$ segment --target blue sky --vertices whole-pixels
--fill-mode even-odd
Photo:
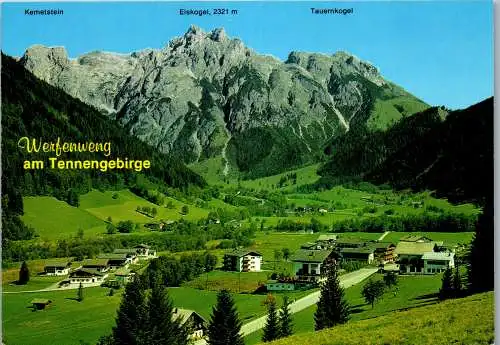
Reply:
[[[9,55],[20,56],[30,45],[37,44],[64,46],[72,58],[90,51],[101,50],[125,53],[146,48],[162,48],[171,38],[182,35],[192,23],[208,30],[224,26],[229,36],[241,38],[246,45],[263,54],[271,54],[284,60],[291,51],[306,51],[330,54],[340,50],[347,51],[378,66],[384,76],[430,104],[461,108],[493,95],[493,62],[492,3],[486,0],[470,2],[461,1],[427,2],[408,1],[390,2],[281,2],[172,2],[44,3],[2,3],[2,50]],[[226,8],[239,10],[238,16],[179,16],[179,8],[196,9]],[[354,8],[352,15],[312,15],[310,7],[323,8]],[[33,9],[59,8],[64,10],[63,16],[28,16],[23,13],[26,8]]]

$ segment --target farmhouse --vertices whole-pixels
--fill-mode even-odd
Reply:
[[[124,268],[117,270],[115,273],[115,278],[119,283],[123,285],[129,282],[135,274],[135,273],[125,268]]]
[[[110,268],[108,261],[110,260],[106,259],[85,259],[82,265],[83,270],[84,269],[91,270],[95,270],[102,273],[107,272]]]
[[[373,263],[375,259],[375,248],[371,246],[363,246],[365,247],[351,248],[343,248],[339,251],[343,261],[358,261],[363,262],[369,264]]]
[[[269,280],[268,282],[267,280],[266,287],[267,291],[291,291],[295,290],[295,282],[291,281],[290,281]]]
[[[156,256],[156,251],[151,249],[148,245],[142,244],[140,244],[132,248],[116,249],[115,249],[113,253],[118,254],[127,254],[133,259],[132,263],[136,263],[139,259],[148,259],[155,258]]]
[[[422,259],[424,263],[424,273],[429,274],[444,272],[446,269],[454,267],[454,253],[448,252],[428,252],[423,254]]]
[[[409,242],[424,243],[424,242],[428,243],[432,242],[432,239],[429,238],[424,236],[414,235],[409,235],[411,236],[406,236],[401,238],[400,241],[403,242]]]
[[[128,268],[129,264],[133,263],[135,258],[137,257],[135,255],[114,253],[111,254],[102,254],[98,256],[98,259],[101,259],[108,260],[108,264],[111,269],[115,269],[123,267]]]
[[[207,322],[201,315],[196,312],[192,310],[188,310],[184,309],[174,308],[172,316],[172,319],[175,320],[179,319],[181,324],[187,326],[191,333],[188,337],[189,339],[194,340],[201,339],[205,334],[207,330]]]
[[[336,243],[336,247],[339,248],[357,248],[365,245],[365,242],[362,242],[357,239],[343,238],[339,238],[341,239],[337,239]]]
[[[86,269],[82,268],[70,273],[69,278],[71,284],[77,284],[88,285],[92,285],[92,286],[101,284],[108,276],[108,274],[96,270]]]
[[[400,266],[400,273],[423,273],[424,265],[422,258],[424,254],[429,252],[433,252],[436,244],[435,242],[412,242],[402,241],[397,244],[394,252],[398,255],[398,262]]]
[[[333,250],[307,250],[301,249],[297,250],[291,258],[292,263],[293,261],[295,275],[296,279],[302,281],[311,281],[316,282],[321,280],[322,267],[330,262],[335,262],[334,254]]]
[[[375,242],[370,244],[375,250],[374,254],[375,256],[375,260],[381,263],[391,263],[395,261],[395,256],[394,251],[396,247],[397,246],[392,243],[388,242]]]
[[[44,271],[47,276],[59,276],[68,275],[70,271],[71,265],[72,264],[68,261],[62,261],[58,262],[53,262],[49,264],[45,264]]]
[[[258,252],[249,250],[235,250],[231,252],[224,255],[224,260],[223,266],[225,271],[250,272],[259,272],[261,268],[262,255]]]
[[[35,310],[42,310],[44,309],[52,303],[52,301],[47,299],[35,298],[30,302]]]

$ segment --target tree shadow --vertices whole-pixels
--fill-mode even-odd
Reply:
[[[75,301],[80,302],[78,298],[74,297],[67,297],[64,299],[68,300],[72,300]]]
[[[439,293],[437,292],[435,293],[431,293],[418,296],[412,299],[413,300],[435,300],[439,298]]]

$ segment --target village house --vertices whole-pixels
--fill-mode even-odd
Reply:
[[[128,283],[132,279],[135,274],[135,273],[125,268],[120,268],[122,269],[118,269],[115,273],[115,280],[122,285],[124,285]]]
[[[200,339],[204,337],[207,331],[207,322],[201,315],[196,312],[192,310],[181,309],[179,308],[174,308],[172,316],[172,320],[179,320],[181,324],[186,326],[190,331],[188,338],[191,340],[196,340]]]
[[[331,262],[335,262],[334,254],[333,250],[307,250],[301,249],[296,251],[290,259],[293,263],[293,267],[296,279],[302,281],[308,281],[317,282],[321,281],[322,267]]]
[[[429,238],[425,236],[415,235],[410,235],[408,236],[402,237],[400,240],[400,242],[407,242],[422,243],[426,242],[427,243],[433,242],[432,239]]]
[[[91,270],[95,270],[102,273],[107,272],[110,268],[108,261],[108,259],[87,259],[83,261],[82,266],[83,269]]]
[[[38,310],[42,310],[44,309],[52,303],[52,301],[48,299],[35,298],[30,302],[32,305],[33,309]]]
[[[70,284],[82,284],[83,286],[88,285],[93,286],[102,284],[108,276],[108,274],[98,270],[81,268],[74,271],[70,273],[69,278]]]
[[[397,255],[401,273],[424,273],[424,262],[422,258],[425,253],[434,252],[436,244],[435,242],[414,242],[400,241],[397,245],[394,251]]]
[[[375,248],[371,246],[362,246],[364,247],[350,248],[343,248],[340,250],[340,254],[343,261],[356,261],[371,264],[375,261]]]
[[[374,248],[374,252],[375,260],[376,261],[383,264],[389,263],[393,263],[395,260],[395,254],[394,252],[396,247],[397,246],[392,243],[388,242],[374,242],[369,244]]]
[[[262,256],[259,252],[248,250],[241,249],[239,250],[235,250],[231,252],[224,255],[223,266],[224,270],[228,271],[247,272],[259,272],[261,269]]]
[[[455,267],[454,260],[454,253],[450,252],[428,252],[423,254],[422,259],[424,263],[424,274],[431,274],[443,272],[447,269]]]
[[[61,261],[59,262],[53,262],[44,266],[44,269],[45,275],[50,276],[59,276],[68,275],[71,269],[71,262],[67,261]]]
[[[142,244],[140,244],[132,248],[129,248],[115,249],[113,253],[118,254],[127,254],[132,258],[132,262],[130,263],[135,263],[140,259],[150,259],[155,258],[158,256],[156,254],[156,250],[151,249],[148,245]]]
[[[341,238],[336,240],[335,244],[337,248],[356,248],[360,247],[365,246],[366,243],[361,241],[357,239],[343,238]]]
[[[137,256],[124,253],[114,253],[108,254],[100,254],[97,259],[106,259],[108,260],[108,264],[111,269],[124,268],[128,268],[128,266],[132,263],[136,262],[136,257]]]
[[[323,245],[315,242],[307,242],[302,244],[301,244],[300,248],[302,249],[313,250],[318,250],[323,249]]]
[[[266,287],[267,291],[291,291],[295,290],[295,282],[293,281],[288,281],[272,280],[268,280],[266,284]]]

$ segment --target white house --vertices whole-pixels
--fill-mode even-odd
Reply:
[[[196,340],[200,339],[204,337],[207,331],[207,322],[201,315],[196,312],[192,310],[181,309],[179,308],[174,308],[172,315],[172,320],[179,320],[181,324],[186,326],[190,330],[190,334],[188,335],[188,339],[192,340]]]
[[[262,256],[259,252],[248,250],[235,250],[232,252],[224,254],[224,270],[230,271],[245,272],[259,272],[261,269]]]
[[[333,254],[333,250],[307,250],[301,249],[294,253],[294,255],[290,258],[294,265],[295,276],[297,280],[305,281],[309,281],[316,282],[321,280],[322,268],[325,265],[330,261],[334,262]]]
[[[90,286],[94,286],[99,285],[104,282],[104,281],[108,276],[108,274],[100,271],[89,269],[79,269],[70,273],[69,278],[71,284],[80,284],[80,282],[83,286],[87,285]]]
[[[68,275],[70,271],[71,265],[71,263],[67,261],[63,261],[61,262],[54,262],[50,264],[46,264],[44,268],[44,271],[47,276],[59,276]]]
[[[444,272],[446,269],[454,267],[454,253],[450,252],[427,252],[423,254],[422,259],[424,263],[424,274],[430,274]]]

